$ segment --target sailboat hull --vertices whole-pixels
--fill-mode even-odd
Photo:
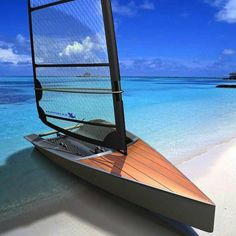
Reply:
[[[157,152],[157,156],[160,156],[162,169],[164,165],[169,174],[168,178],[172,179],[174,173],[174,178],[178,179],[178,175],[185,178],[182,184],[187,183],[188,187],[186,193],[182,194],[178,194],[180,190],[185,188],[185,186],[176,187],[177,192],[170,183],[171,190],[167,191],[163,188],[155,186],[155,181],[162,186],[161,179],[154,180],[146,168],[141,169],[140,165],[133,166],[136,170],[132,173],[131,168],[129,171],[130,163],[126,166],[123,162],[123,167],[118,170],[114,163],[112,169],[111,162],[107,160],[114,155],[116,158],[118,154],[116,152],[102,156],[100,155],[96,157],[80,160],[65,152],[61,152],[58,148],[36,135],[25,137],[36,146],[36,148],[44,155],[57,164],[70,172],[92,184],[97,186],[102,189],[142,207],[154,212],[182,223],[195,227],[208,232],[213,232],[215,209],[215,205],[193,184],[184,176],[170,163],[166,160]],[[148,149],[146,151],[149,156],[154,150],[142,141],[139,141],[136,145],[140,143]],[[142,180],[138,179],[136,171],[144,176],[148,176],[152,180],[148,183],[149,179]],[[194,194],[188,194],[192,186]],[[130,146],[129,151],[134,154],[134,152]],[[142,155],[145,156],[145,150],[143,149]],[[132,179],[126,176],[131,176],[135,178]],[[103,159],[106,155],[108,159]],[[165,182],[163,186],[167,187]],[[174,169],[177,173],[173,172]],[[148,164],[145,165],[147,168]],[[169,168],[170,165],[172,169]]]

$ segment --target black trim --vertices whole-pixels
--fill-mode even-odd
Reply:
[[[30,11],[32,12],[34,11],[43,9],[54,6],[65,3],[75,1],[73,0],[62,0],[54,2],[39,6],[35,7],[33,7],[31,8],[30,6]]]
[[[103,13],[104,25],[106,36],[107,46],[110,65],[110,71],[113,91],[121,91],[120,78],[120,73],[118,56],[116,40],[113,17],[112,13],[112,9],[110,0],[101,0],[102,7]],[[120,142],[125,155],[127,155],[127,154],[126,131],[125,124],[124,111],[122,98],[122,94],[113,94],[114,111],[116,120],[117,130],[117,131],[119,138],[118,142]]]
[[[55,116],[53,115],[45,114],[46,117],[60,120],[72,122],[76,123],[80,123],[89,125],[103,127],[116,128],[116,126],[114,125],[105,124],[97,123],[87,122],[82,120],[74,119],[67,118]]]
[[[40,68],[41,67],[49,68],[54,67],[108,67],[111,65],[108,63],[91,63],[87,64],[35,64],[35,66]]]
[[[43,94],[41,84],[36,78],[35,85],[36,94],[36,98],[39,102],[42,98]]]
[[[29,24],[29,31],[30,35],[31,51],[33,72],[34,84],[36,88],[39,87],[41,87],[40,83],[37,79],[36,66],[35,57],[34,44],[33,31],[32,22],[31,5],[31,0],[28,0],[28,6]],[[38,98],[40,98],[40,97],[36,90],[35,91],[36,103],[37,109],[39,116],[40,116],[40,112],[41,109],[39,105],[39,101]],[[42,121],[43,119],[43,117],[40,117],[41,118]]]

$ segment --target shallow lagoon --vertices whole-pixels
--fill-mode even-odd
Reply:
[[[205,151],[213,145],[226,141],[235,136],[236,124],[236,90],[230,89],[218,89],[214,86],[222,82],[222,79],[216,78],[171,78],[141,77],[124,77],[122,81],[125,92],[124,97],[127,129],[144,139],[157,149],[173,162],[176,163],[186,160]],[[39,121],[36,111],[32,78],[30,77],[5,77],[0,79],[0,126],[2,133],[0,160],[2,166],[9,156],[27,147],[32,146],[23,139],[24,135],[41,132],[49,129]]]

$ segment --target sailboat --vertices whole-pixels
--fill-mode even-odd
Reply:
[[[55,163],[90,183],[146,209],[174,220],[209,232],[213,231],[214,224],[215,206],[213,202],[174,166],[158,152],[140,138],[126,130],[120,78],[119,64],[111,4],[109,0],[28,0],[32,60],[37,110],[41,121],[53,130],[47,133],[27,135],[26,139],[32,143],[39,151]]]

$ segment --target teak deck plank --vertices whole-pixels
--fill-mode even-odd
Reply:
[[[124,171],[121,170],[117,167],[108,162],[105,163],[98,160],[94,160],[90,159],[92,160],[85,160],[84,163],[88,163],[86,164],[90,165],[92,164],[95,168],[100,169],[104,169],[102,170],[107,171],[113,173],[121,177],[129,179],[136,181],[136,179],[132,177],[132,176],[128,174]],[[112,172],[111,170],[112,167]],[[119,172],[119,175],[118,174]]]
[[[101,157],[94,159],[90,159],[82,160],[81,162],[85,164],[96,168],[95,164],[96,165],[100,165],[101,168],[100,169],[112,174],[115,174],[113,175],[124,177],[124,175],[123,173],[129,173],[127,178],[133,180],[137,182],[141,182],[139,181],[142,180],[146,183],[149,183],[150,186],[160,188],[158,189],[168,190],[167,188],[158,183],[158,182],[147,176],[143,173],[131,166],[126,166],[125,168],[120,165],[121,163],[108,160],[103,157]],[[110,166],[110,167],[108,170],[107,167]],[[131,179],[129,176],[132,176]]]
[[[180,174],[173,171],[173,166],[171,171],[153,162],[153,163],[143,155],[141,154],[135,153],[132,155],[128,155],[125,159],[125,163],[130,165],[134,165],[137,169],[142,170],[144,172],[150,177],[154,179],[158,179],[158,182],[165,183],[171,191],[174,189],[176,190],[177,188],[182,189],[182,191],[190,192],[188,193],[190,194],[193,192],[198,195],[198,191],[192,188],[192,183],[190,183],[187,179],[182,176],[178,175]],[[117,161],[121,160],[122,162],[122,157],[116,157]],[[110,155],[109,158],[107,155],[106,159],[111,159]],[[114,159],[113,156],[112,159]]]
[[[175,193],[176,194],[208,203],[212,203],[210,199],[206,196],[192,183],[176,168],[160,154],[152,148],[147,144],[141,140],[138,140],[137,142],[128,148],[128,154],[129,155],[125,156],[117,152],[104,156],[88,159],[80,160],[80,162],[89,166],[99,169],[108,173],[147,185],[153,187],[163,190]]]
[[[188,179],[176,168],[169,161],[165,159],[162,155],[155,151],[155,154],[153,151],[153,155],[148,157],[149,153],[145,152],[146,153],[139,151],[138,153],[138,145],[135,149],[135,151],[133,148],[134,155],[132,155],[132,151],[131,150],[131,155],[128,156],[141,162],[146,166],[155,171],[160,173],[165,176],[165,177],[170,179],[180,185],[183,186],[190,191],[201,195],[201,197],[205,197],[205,196],[195,185],[194,188],[192,182]],[[164,160],[165,160],[164,166],[163,164]],[[161,162],[158,161],[161,159]],[[144,144],[146,143],[142,143],[142,145]],[[147,143],[146,146],[148,147]]]

